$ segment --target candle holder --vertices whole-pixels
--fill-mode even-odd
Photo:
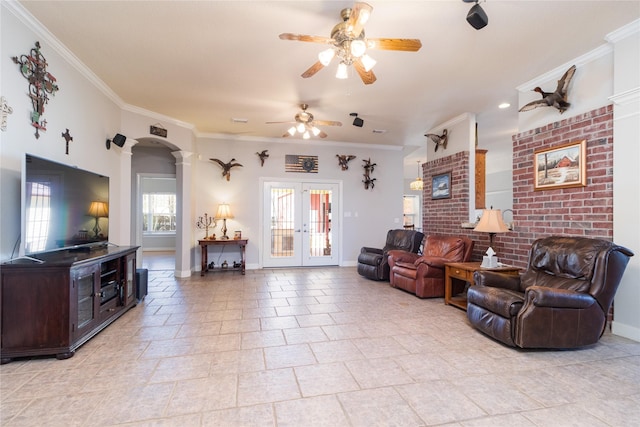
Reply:
[[[196,225],[199,229],[205,229],[205,239],[209,239],[209,227],[213,226],[214,228],[216,225],[216,223],[213,217],[208,217],[207,213],[204,214],[204,220],[203,217],[199,217],[197,222]]]

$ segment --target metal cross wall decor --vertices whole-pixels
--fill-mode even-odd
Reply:
[[[57,84],[54,76],[47,71],[47,62],[40,50],[40,44],[37,40],[34,48],[32,48],[29,54],[24,54],[19,57],[12,57],[14,63],[19,64],[21,73],[29,81],[29,97],[31,98],[33,106],[33,111],[31,115],[31,123],[36,129],[35,136],[39,139],[39,130],[46,131],[46,120],[41,120],[44,110],[44,105],[48,103],[48,94],[55,95],[59,88]]]

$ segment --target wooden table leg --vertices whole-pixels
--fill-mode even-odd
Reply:
[[[448,273],[447,269],[445,267],[445,305],[449,305],[452,295],[452,279],[451,277]]]
[[[208,250],[206,245],[201,245],[201,276],[204,276],[208,269]]]
[[[241,254],[241,274],[244,275],[245,275],[245,251],[246,245],[242,244],[241,246],[240,244]]]

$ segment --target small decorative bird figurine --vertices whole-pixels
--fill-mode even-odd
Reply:
[[[264,165],[265,159],[269,157],[268,150],[264,150],[261,152],[256,152],[256,153],[260,159],[261,163],[261,167],[265,166]]]
[[[445,149],[446,149],[448,141],[448,130],[444,128],[442,135],[440,135],[429,133],[425,134],[424,136],[430,139],[436,144],[435,146],[435,150],[433,151],[438,151],[438,147],[441,146]]]
[[[337,153],[336,157],[338,157],[339,166],[341,166],[341,170],[343,171],[348,170],[348,163],[352,160],[356,158],[356,156],[354,155],[338,155]]]
[[[243,167],[243,165],[239,163],[233,163],[237,159],[233,158],[227,163],[225,163],[218,159],[212,158],[210,160],[219,164],[223,169],[222,173],[222,177],[226,177],[227,181],[230,181],[230,171],[232,167],[237,167],[235,166]]]
[[[557,87],[555,92],[545,92],[539,87],[534,88],[533,91],[540,93],[543,99],[528,103],[520,108],[519,112],[529,111],[539,107],[555,107],[561,114],[569,108],[571,104],[567,100],[568,87],[576,70],[576,66],[574,64],[566,71],[560,80],[558,80]]]

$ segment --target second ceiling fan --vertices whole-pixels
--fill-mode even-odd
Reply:
[[[362,2],[356,2],[353,8],[346,8],[341,11],[341,16],[343,21],[334,26],[330,37],[315,36],[286,33],[279,34],[279,38],[283,40],[323,43],[333,45],[328,49],[320,52],[318,61],[303,73],[302,77],[307,78],[312,76],[330,63],[333,58],[337,57],[339,62],[336,78],[347,78],[348,74],[347,66],[353,65],[364,84],[371,84],[377,81],[372,69],[376,62],[366,53],[368,49],[393,50],[416,52],[422,47],[420,40],[416,39],[382,38],[365,38],[364,25],[368,20],[373,8],[369,4]]]
[[[342,123],[338,121],[316,120],[313,115],[307,111],[308,105],[306,104],[300,104],[301,111],[296,114],[293,121],[278,121],[266,122],[266,124],[274,124],[289,123],[293,124],[283,136],[283,137],[294,136],[297,132],[302,135],[303,139],[309,139],[311,135],[318,136],[325,139],[328,135],[316,126],[342,126]]]

